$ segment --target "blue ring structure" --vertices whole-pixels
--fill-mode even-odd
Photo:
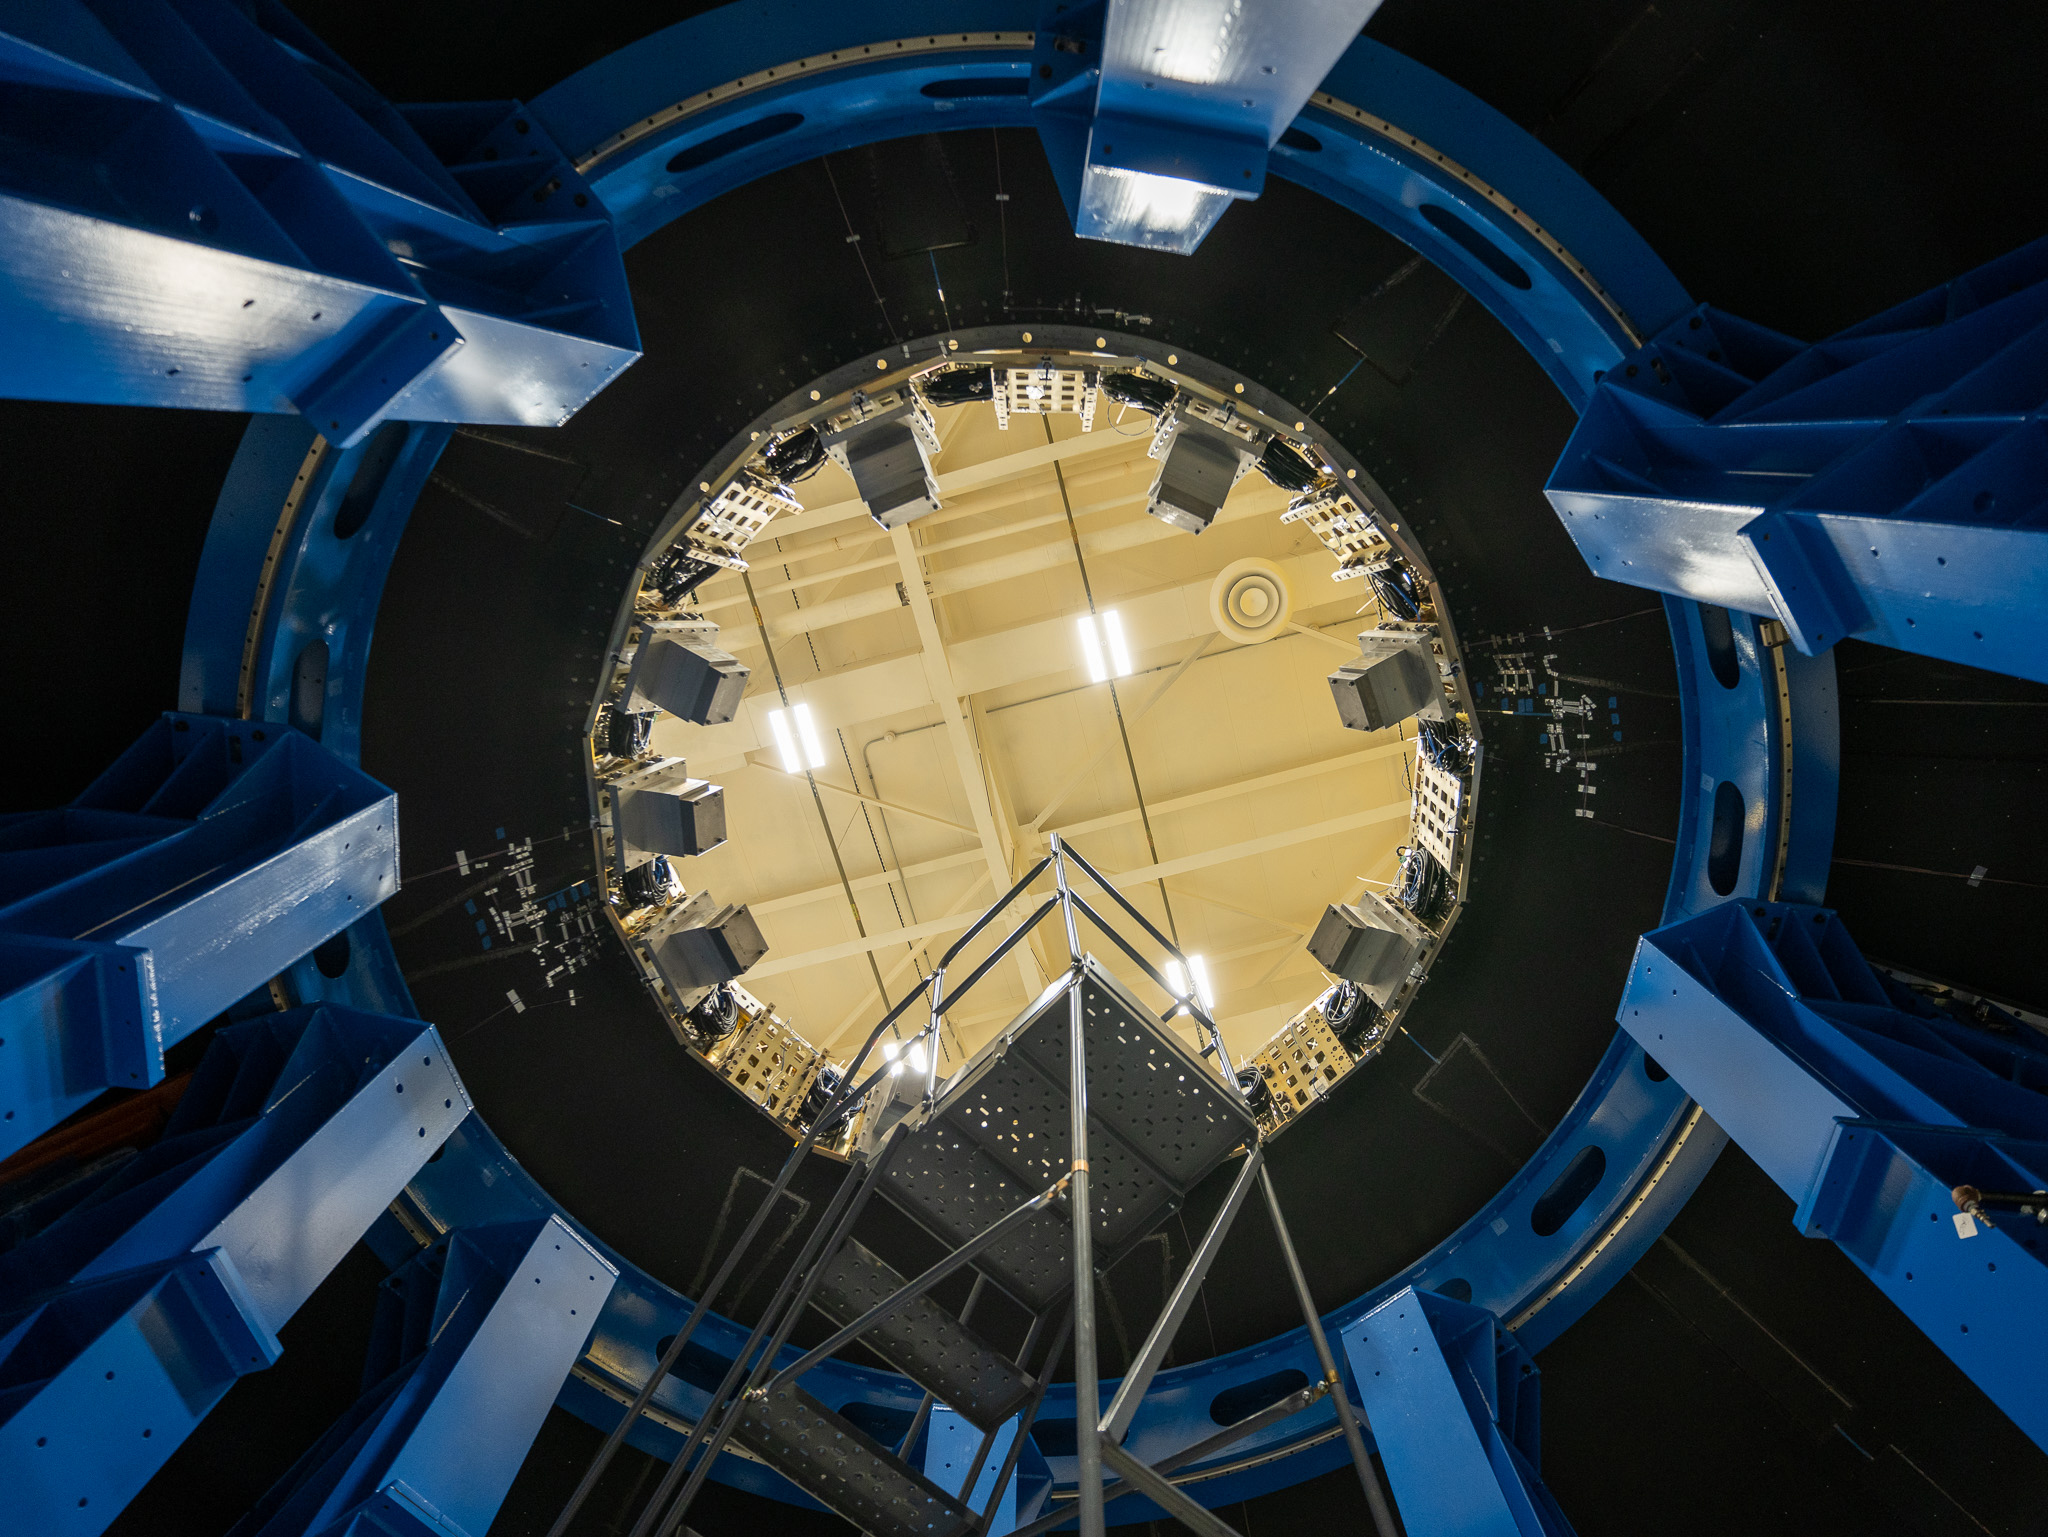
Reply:
[[[768,7],[729,8],[671,27],[586,69],[530,104],[610,209],[625,245],[753,178],[851,146],[936,130],[1027,127],[1035,6],[992,1],[891,7],[893,38],[876,41],[872,10],[796,0]],[[1427,70],[1362,38],[1352,46],[1273,154],[1273,169],[1388,230],[1457,279],[1519,339],[1577,410],[1601,373],[1692,303],[1683,288],[1620,216],[1576,174],[1494,110]],[[411,505],[449,436],[444,426],[393,423],[351,449],[328,449],[300,417],[270,417],[253,422],[217,507],[192,605],[181,707],[287,721],[317,693],[330,748],[354,759],[368,650],[384,578]],[[1377,1288],[1332,1310],[1327,1325],[1339,1329],[1403,1286],[1451,1289],[1496,1312],[1532,1351],[1555,1339],[1632,1266],[1697,1186],[1727,1139],[1627,1036],[1618,1034],[1583,1091],[1535,1156],[1462,1228]],[[1818,900],[1832,843],[1836,752],[1833,663],[1762,645],[1757,620],[1667,598],[1683,710],[1684,780],[1666,923],[1733,896]],[[560,1210],[473,1115],[372,1236],[393,1263],[434,1232]],[[689,1304],[608,1249],[621,1278],[559,1402],[595,1425],[614,1425]],[[1304,1329],[1157,1376],[1128,1442],[1147,1461],[1211,1432],[1219,1397],[1289,1372],[1319,1376]],[[1217,1464],[1192,1470],[1196,1497],[1213,1506],[1288,1485],[1343,1464],[1346,1455],[1327,1402],[1236,1446]],[[415,1013],[380,916],[349,929],[348,964],[333,978],[308,958],[290,976],[299,998]],[[921,1393],[897,1375],[832,1360],[805,1379],[824,1404],[910,1413]],[[632,1437],[646,1452],[671,1457],[715,1378],[686,1361]],[[728,1454],[717,1476],[787,1501],[810,1502],[762,1465]],[[1048,1445],[1076,1412],[1070,1389],[1053,1388],[1040,1415]],[[694,1345],[728,1359],[745,1331],[714,1317]],[[1112,1507],[1114,1520],[1147,1519],[1154,1507],[1133,1499]],[[1071,1489],[1073,1459],[1051,1456],[1055,1478]],[[211,615],[250,615],[240,634]]]

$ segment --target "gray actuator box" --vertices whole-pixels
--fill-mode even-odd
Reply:
[[[688,621],[649,621],[642,624],[642,637],[629,669],[623,708],[628,711],[661,710],[694,723],[710,725],[728,722],[734,717],[749,679],[749,669],[713,644],[716,626]]]
[[[611,781],[620,866],[630,869],[655,856],[695,856],[723,843],[727,835],[722,786],[689,778],[684,760],[672,757]]]
[[[1183,419],[1167,443],[1148,498],[1147,513],[1191,533],[1198,534],[1208,528],[1253,457],[1241,439],[1199,420]]]
[[[1425,630],[1376,630],[1360,634],[1361,658],[1329,675],[1329,682],[1343,725],[1368,732],[1386,729],[1416,715],[1437,721],[1446,717],[1443,691],[1429,635]]]
[[[713,988],[740,977],[768,951],[765,939],[746,905],[718,905],[708,894],[700,893],[680,909],[649,926],[641,936],[660,975],[683,1008],[692,1006]]]
[[[1309,953],[1329,972],[1357,984],[1374,1002],[1384,1007],[1409,974],[1428,942],[1428,931],[1400,908],[1368,892],[1359,905],[1330,905],[1308,942]]]
[[[907,422],[893,421],[876,424],[847,439],[844,446],[845,463],[871,516],[880,526],[891,529],[931,512],[938,506],[936,486],[921,444]]]

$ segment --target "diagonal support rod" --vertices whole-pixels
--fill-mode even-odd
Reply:
[[[1252,1188],[1263,1171],[1263,1148],[1255,1142],[1247,1154],[1246,1164],[1209,1227],[1202,1242],[1176,1286],[1175,1291],[1125,1375],[1098,1428],[1106,1438],[1121,1444],[1139,1405]]]
[[[765,1392],[804,1374],[863,1333],[888,1318],[1022,1225],[1027,1219],[1052,1203],[1069,1183],[1064,1178],[1005,1215],[972,1240],[952,1252],[788,1366],[776,1372],[762,1387]]]
[[[1240,1537],[1236,1530],[1196,1502],[1176,1485],[1106,1436],[1086,1437],[1097,1441],[1102,1461],[1119,1473],[1140,1493],[1150,1498],[1172,1517],[1203,1537]]]
[[[1290,1235],[1268,1171],[1261,1170],[1260,1178],[1266,1206],[1310,1335],[1379,1537],[1399,1537],[1387,1498],[1364,1443],[1359,1415],[1348,1401],[1338,1369]]]
[[[1327,1384],[1317,1383],[1303,1388],[1269,1406],[1152,1465],[1155,1472],[1165,1476],[1183,1467],[1202,1462],[1232,1445],[1311,1406],[1328,1391]],[[1067,1502],[1012,1532],[1008,1537],[1037,1537],[1073,1519],[1072,1502]],[[1126,1479],[1108,1485],[1104,1491],[1105,1503],[1138,1491],[1137,1486]]]

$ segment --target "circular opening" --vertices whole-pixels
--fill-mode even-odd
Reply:
[[[1734,892],[1742,861],[1745,829],[1745,805],[1740,791],[1732,782],[1722,781],[1715,790],[1706,867],[1709,884],[1718,895],[1727,896]]]
[[[316,969],[326,978],[337,979],[345,973],[350,963],[351,947],[348,932],[343,930],[316,947],[312,953]]]
[[[629,602],[621,661],[601,679],[589,749],[594,794],[616,819],[607,879],[656,995],[734,1089],[791,1126],[808,1124],[879,1009],[876,973],[892,1001],[913,987],[998,894],[1057,834],[1108,876],[1155,869],[1118,889],[1185,959],[1153,956],[1169,986],[1127,977],[1145,1003],[1198,1046],[1190,998],[1220,1018],[1230,1054],[1256,1076],[1258,1117],[1272,1127],[1312,1110],[1347,1073],[1382,1050],[1459,900],[1469,840],[1477,723],[1438,586],[1394,505],[1341,445],[1234,370],[1095,330],[1041,327],[927,337],[802,385],[695,477],[696,496],[649,550]],[[976,931],[947,970],[976,980],[924,1062],[907,1028],[892,1042],[903,1081],[955,1072],[1047,984],[1041,955],[994,956],[1007,923]],[[871,935],[915,929],[911,947],[846,944],[844,874]],[[1012,845],[991,861],[988,828],[1009,828]],[[972,700],[970,718],[948,717],[944,696]]]
[[[1598,1187],[1606,1169],[1606,1155],[1599,1145],[1589,1145],[1576,1153],[1531,1209],[1530,1226],[1538,1237],[1548,1237],[1557,1233]]]
[[[764,143],[801,126],[804,121],[802,114],[790,112],[772,114],[738,126],[679,152],[667,162],[668,173],[677,174],[701,169],[742,150]]]
[[[1210,1418],[1219,1425],[1233,1424],[1268,1407],[1307,1386],[1310,1380],[1305,1373],[1295,1369],[1286,1369],[1235,1386],[1215,1396],[1210,1405]]]
[[[1476,260],[1492,275],[1515,289],[1524,290],[1531,288],[1532,282],[1525,269],[1485,235],[1450,210],[1439,205],[1424,203],[1419,210],[1424,220]]]

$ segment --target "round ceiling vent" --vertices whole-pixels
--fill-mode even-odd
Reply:
[[[1212,618],[1221,634],[1240,643],[1257,644],[1287,631],[1293,600],[1282,571],[1272,562],[1255,557],[1232,562],[1219,573],[1211,587],[1209,605]]]

